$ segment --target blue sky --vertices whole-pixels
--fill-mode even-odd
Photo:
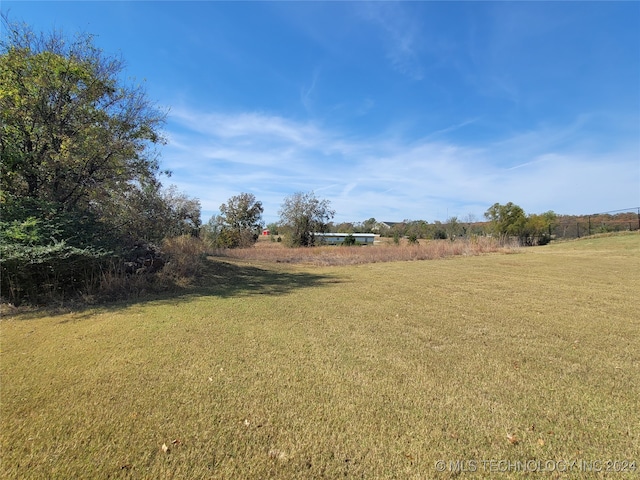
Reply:
[[[453,216],[482,215],[494,202],[513,202],[532,213],[584,214],[640,206],[640,3],[636,2],[170,2],[40,2],[2,0],[0,9],[14,20],[24,20],[38,30],[60,29],[70,35],[79,30],[97,35],[96,42],[107,54],[122,55],[127,64],[126,74],[144,82],[150,98],[169,111],[165,132],[170,142],[162,150],[162,166],[174,172],[168,182],[201,201],[205,223],[232,196],[247,191],[263,202],[266,222],[276,221],[283,197],[298,191],[314,191],[318,197],[330,200],[338,221],[423,219],[431,222]]]

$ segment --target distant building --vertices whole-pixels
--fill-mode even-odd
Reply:
[[[347,233],[314,233],[317,242],[317,244],[334,245],[339,245],[343,244],[348,236],[354,237],[356,245],[373,245],[377,235],[365,233],[355,233],[351,234]]]
[[[402,222],[379,222],[379,228],[389,229],[394,227],[396,225],[404,223]]]
[[[263,229],[262,231],[262,235],[265,236],[271,235],[270,234],[270,230],[268,229]]]

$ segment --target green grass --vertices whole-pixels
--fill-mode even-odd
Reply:
[[[213,260],[202,285],[173,296],[55,315],[32,311],[1,320],[1,388],[0,477],[11,478],[452,478],[449,461],[476,461],[476,472],[460,472],[459,478],[511,477],[564,478],[560,473],[489,472],[482,461],[636,461],[636,473],[608,474],[612,478],[632,478],[640,471],[640,319],[637,308],[640,285],[640,239],[637,234],[588,239],[500,254],[429,261],[384,263],[342,267],[298,266],[239,260]],[[569,478],[603,477],[574,468]],[[438,459],[447,462],[444,473],[436,470]]]

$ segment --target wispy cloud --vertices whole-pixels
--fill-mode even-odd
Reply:
[[[318,67],[314,69],[311,81],[309,86],[305,86],[301,88],[301,92],[300,94],[301,98],[301,102],[306,110],[311,113],[313,106],[313,97],[320,74],[320,68]]]
[[[421,80],[424,76],[424,68],[420,58],[421,42],[422,38],[420,26],[417,22],[416,17],[411,16],[400,4],[381,2],[367,2],[359,5],[362,17],[378,27],[386,50],[387,58],[395,70],[415,80]]]
[[[464,123],[442,130],[442,136],[409,142],[398,138],[352,138],[345,133],[313,124],[255,112],[237,114],[211,113],[182,109],[170,119],[170,142],[164,154],[164,164],[175,172],[174,179],[182,189],[202,200],[205,218],[211,215],[231,196],[244,191],[254,193],[265,205],[265,219],[274,221],[284,197],[296,191],[315,191],[332,202],[339,221],[355,221],[373,217],[388,220],[416,219],[445,220],[446,214],[462,216],[472,213],[479,217],[492,203],[513,201],[529,212],[540,212],[552,209],[561,213],[576,213],[614,209],[638,202],[639,175],[636,151],[623,145],[613,145],[596,155],[583,148],[579,134],[587,125],[580,119],[563,129],[550,127],[518,134],[484,145],[462,144],[446,140],[446,130],[463,127]]]

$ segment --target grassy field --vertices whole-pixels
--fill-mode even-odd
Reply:
[[[213,258],[202,284],[179,295],[53,315],[35,311],[2,318],[0,363],[1,385],[0,478],[89,478],[410,478],[634,478],[640,473],[640,238],[637,234],[588,239],[504,253],[436,260],[325,267]]]

